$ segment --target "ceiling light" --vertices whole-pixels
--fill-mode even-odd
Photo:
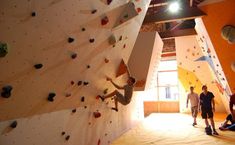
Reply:
[[[168,5],[170,6],[168,8],[171,13],[176,13],[180,8],[180,6],[178,2],[174,2]]]

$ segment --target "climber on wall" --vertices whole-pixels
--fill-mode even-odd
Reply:
[[[235,131],[235,109],[234,111],[233,106],[235,106],[235,94],[234,94],[230,96],[230,100],[229,105],[230,111],[231,113],[227,116],[225,121],[223,122],[219,128],[221,130],[228,130]],[[231,124],[228,124],[228,123],[230,120]]]
[[[205,122],[206,126],[205,130],[208,135],[212,135],[212,132],[211,127],[212,125],[213,133],[214,135],[218,135],[217,131],[216,131],[213,117],[213,113],[215,110],[215,104],[214,97],[213,93],[207,90],[207,86],[205,85],[202,86],[202,91],[204,91],[200,94],[200,98],[201,114],[203,119],[205,119]],[[211,125],[211,126],[209,125],[208,118],[209,118]]]
[[[107,81],[110,81],[114,86],[114,87],[118,89],[118,90],[115,90],[111,93],[105,96],[99,96],[102,100],[103,101],[108,98],[114,97],[115,107],[112,108],[112,110],[114,110],[118,112],[118,102],[122,104],[123,105],[128,105],[131,101],[131,100],[133,93],[133,88],[136,81],[135,82],[135,78],[131,77],[129,72],[128,69],[127,69],[128,77],[127,84],[123,86],[120,86],[113,82],[113,80],[111,78],[107,77]],[[119,90],[121,89],[124,90],[124,95],[118,91]],[[125,67],[127,68],[127,66]]]

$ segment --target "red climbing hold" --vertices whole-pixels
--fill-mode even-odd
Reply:
[[[140,7],[136,9],[136,10],[139,14],[142,10]]]
[[[97,145],[100,145],[101,141],[99,138]]]
[[[108,17],[106,15],[103,19],[102,17],[101,24],[102,25],[106,25],[109,21]]]
[[[97,112],[93,112],[94,117],[97,118],[101,117],[101,112],[100,114],[97,110]]]
[[[123,48],[126,48],[126,44],[125,45],[124,43]]]

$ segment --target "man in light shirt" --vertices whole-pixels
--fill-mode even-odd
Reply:
[[[199,104],[199,97],[197,93],[194,93],[194,87],[191,86],[190,88],[190,92],[187,97],[187,101],[186,106],[188,109],[188,103],[190,99],[191,109],[191,111],[193,119],[194,120],[192,125],[194,126],[197,125],[197,121],[196,120],[198,112]]]

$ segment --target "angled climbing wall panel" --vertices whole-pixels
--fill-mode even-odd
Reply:
[[[156,32],[140,32],[132,52],[129,60],[128,65],[130,68],[130,70],[137,79],[137,80],[141,80],[145,82],[146,83],[142,86],[137,88],[139,90],[143,90],[152,88],[149,86],[153,85],[152,82],[154,75],[155,70],[157,69],[158,63],[159,63],[163,45],[163,43],[158,33]]]
[[[203,91],[201,89],[202,85],[206,85],[208,86],[208,90],[214,93],[216,102],[216,111],[219,112],[226,112],[225,107],[225,105],[221,98],[222,98],[222,95],[219,88],[218,88],[216,76],[211,66],[211,62],[206,59],[204,59],[205,55],[202,48],[200,46],[198,41],[198,37],[194,36],[188,36],[184,37],[179,37],[175,38],[176,45],[176,49],[178,68],[178,74],[180,86],[180,110],[181,112],[185,112],[190,111],[185,108],[187,93],[189,93],[189,89],[190,85],[195,87],[195,92],[199,94]]]

